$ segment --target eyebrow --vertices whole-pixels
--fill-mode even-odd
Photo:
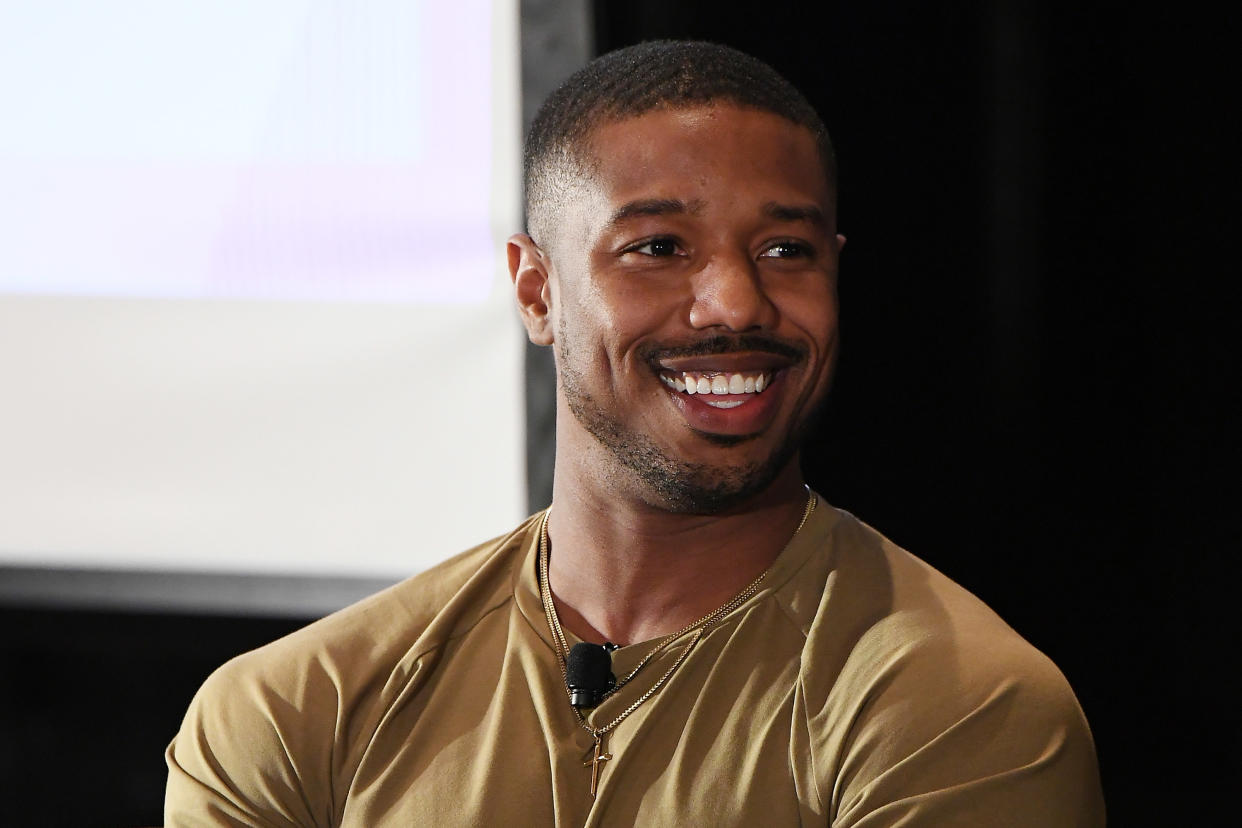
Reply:
[[[630,202],[618,208],[609,218],[607,226],[612,227],[632,218],[683,214],[688,213],[693,214],[702,210],[704,203],[698,199],[687,204],[679,199],[645,199]],[[815,205],[788,205],[775,202],[768,202],[760,209],[763,215],[780,221],[791,222],[806,222],[819,227],[827,226],[823,210]]]
[[[796,222],[807,222],[820,227],[827,226],[823,210],[814,205],[786,205],[773,202],[768,202],[763,206],[762,211],[764,215],[781,221]]]
[[[695,200],[688,205],[679,199],[646,199],[630,202],[620,207],[609,217],[608,226],[614,226],[629,219],[640,217],[662,216],[674,214],[695,213],[702,209],[703,202]]]

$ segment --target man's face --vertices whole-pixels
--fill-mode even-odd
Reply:
[[[834,203],[812,133],[773,114],[721,105],[690,109],[661,110],[599,127],[588,142],[594,163],[573,197],[556,210],[554,238],[547,240],[549,287],[548,320],[557,359],[559,400],[576,421],[558,429],[558,440],[587,460],[585,468],[606,486],[635,480],[646,503],[677,511],[715,513],[762,491],[795,460],[802,433],[828,389],[837,343],[837,267],[841,238],[835,234]]]

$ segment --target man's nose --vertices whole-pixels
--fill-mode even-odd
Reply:
[[[690,311],[690,324],[697,329],[720,327],[733,331],[774,327],[777,320],[777,310],[767,295],[757,264],[744,254],[721,255],[713,257],[693,278],[694,296]]]

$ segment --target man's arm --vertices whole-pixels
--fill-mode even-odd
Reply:
[[[1085,718],[1066,680],[1049,660],[1015,636],[1012,641],[923,641],[893,656],[874,674],[841,747],[832,811],[836,828],[878,828],[882,826],[1027,826],[1031,828],[1093,828],[1104,825],[1104,808],[1093,742]]]
[[[312,732],[316,723],[337,721],[336,710],[306,710],[321,707],[336,694],[314,691],[326,680],[309,678],[296,696],[272,688],[255,667],[261,650],[228,663],[213,674],[194,697],[180,729],[165,753],[169,772],[165,801],[165,824],[171,828],[185,826],[325,826],[331,818],[330,771],[332,734],[316,737]]]

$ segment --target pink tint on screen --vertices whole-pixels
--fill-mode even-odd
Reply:
[[[474,175],[450,177],[422,166],[253,168],[240,172],[236,199],[224,214],[207,267],[206,294],[221,297],[285,297],[307,299],[373,300],[448,303],[479,302],[487,297],[494,281],[495,257],[486,214],[480,215],[477,207],[488,205],[487,182]]]
[[[519,196],[496,192],[492,167],[493,136],[491,0],[466,0],[453,3],[419,2],[401,7],[400,23],[386,30],[375,8],[366,19],[352,20],[344,3],[316,7],[314,38],[295,42],[275,86],[239,102],[229,135],[254,135],[250,153],[234,147],[209,155],[188,146],[158,146],[158,153],[92,146],[90,135],[79,135],[81,153],[0,159],[0,218],[12,235],[0,252],[0,291],[25,293],[462,304],[485,300],[498,276],[498,248],[492,229],[493,201]],[[149,107],[152,119],[194,111],[194,98]]]
[[[410,92],[423,104],[420,151],[405,164],[331,163],[294,166],[254,165],[238,172],[237,196],[217,237],[204,292],[211,296],[449,303],[483,302],[493,285],[496,263],[490,224],[492,195],[491,58],[489,2],[420,4],[418,69],[413,80],[421,86]],[[471,32],[472,39],[441,36],[448,32]]]

